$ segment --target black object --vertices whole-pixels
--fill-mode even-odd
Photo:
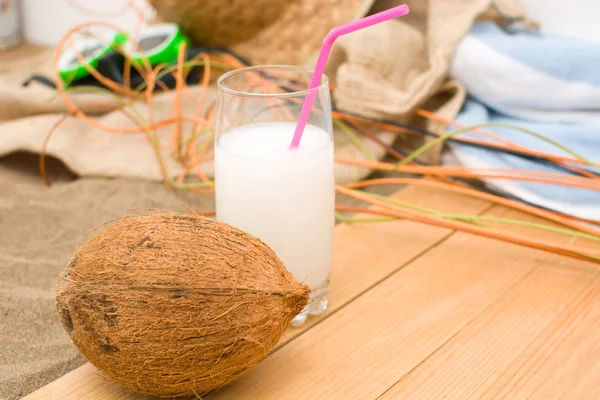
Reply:
[[[114,50],[109,52],[98,61],[97,70],[99,74],[114,82],[123,85],[125,80],[124,77],[125,57],[117,51]],[[187,60],[190,60],[203,53],[216,52],[220,52],[229,54],[233,56],[245,65],[251,65],[248,61],[230,50],[225,48],[217,47],[198,47],[187,50]],[[101,87],[111,90],[94,77],[90,75],[74,81],[70,83],[69,87],[79,87],[84,86]],[[51,79],[43,75],[35,74],[25,80],[22,85],[27,86],[32,82],[36,82],[52,88],[56,89],[56,83]],[[132,65],[130,68],[130,79],[129,88],[134,89],[141,87],[145,84],[145,79]],[[199,82],[202,78],[203,67],[192,67],[187,75],[186,80],[187,84],[194,84]],[[170,89],[174,89],[176,85],[176,78],[171,74],[164,74],[157,79]],[[160,86],[156,85],[154,90],[161,90]],[[177,65],[175,61],[170,65]]]

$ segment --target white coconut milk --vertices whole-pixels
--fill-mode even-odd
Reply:
[[[326,289],[329,279],[334,221],[334,204],[333,143],[330,133],[309,124],[304,131],[300,147],[292,150],[288,148],[294,132],[295,124],[276,122],[238,127],[222,135],[216,143],[215,153],[216,206],[218,219],[258,237],[273,249],[290,272],[299,280],[304,282],[314,290]]]

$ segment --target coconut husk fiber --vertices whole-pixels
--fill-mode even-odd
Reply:
[[[234,227],[194,214],[167,213],[139,215],[123,218],[88,241],[80,248],[59,278],[57,292],[57,309],[61,322],[82,354],[111,380],[116,381],[131,390],[163,397],[194,395],[216,389],[234,381],[249,371],[272,350],[293,318],[307,303],[310,291],[307,286],[295,280],[272,250],[258,239]]]

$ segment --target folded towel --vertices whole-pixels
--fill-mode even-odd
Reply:
[[[464,84],[470,96],[456,120],[466,126],[482,123],[507,123],[537,132],[563,145],[593,162],[600,165],[600,61],[600,44],[581,40],[527,32],[507,33],[491,23],[477,23],[458,47],[452,66],[452,75]],[[600,191],[537,183],[490,179],[485,181],[488,186],[522,200],[553,210],[583,218],[600,220]],[[444,159],[446,163],[457,163],[466,167],[481,168],[521,169],[565,173],[564,169],[513,155],[453,143]],[[505,128],[484,128],[489,132],[529,148],[559,155],[569,155],[550,143],[522,132]],[[479,135],[469,132],[460,135],[482,139]],[[598,169],[587,167],[591,171],[600,173]]]
[[[467,36],[459,43],[451,68],[451,74],[465,85],[468,93],[489,107],[509,116],[518,118],[545,121],[587,123],[600,124],[600,43],[528,31],[509,33],[490,22],[481,22],[474,25]]]

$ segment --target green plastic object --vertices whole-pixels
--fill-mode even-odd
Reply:
[[[153,67],[160,64],[170,64],[176,61],[178,56],[180,47],[184,41],[186,44],[186,49],[189,49],[191,43],[188,37],[185,36],[177,24],[166,23],[149,26],[141,30],[134,45],[126,38],[123,47],[124,51],[129,55],[133,64],[143,67],[144,60],[148,60],[149,64]]]
[[[182,32],[178,25],[169,23],[148,26],[142,29],[136,37],[136,42],[132,43],[128,35],[121,33],[116,34],[110,44],[106,45],[93,38],[81,38],[75,41],[75,48],[85,59],[84,63],[80,62],[74,50],[66,46],[58,64],[58,73],[67,88],[72,82],[90,75],[90,72],[86,69],[86,65],[97,68],[99,60],[112,50],[118,47],[131,59],[132,64],[141,67],[145,66],[145,59],[153,67],[159,64],[170,64],[176,61],[182,42],[186,43],[186,49],[190,47],[191,42]]]
[[[86,68],[86,64],[96,69],[99,61],[103,57],[114,48],[122,43],[124,38],[120,35],[115,35],[112,42],[108,45],[104,44],[96,39],[92,38],[80,38],[73,43],[76,50],[85,60],[83,63],[79,60],[75,51],[67,45],[58,62],[58,73],[67,88],[73,81],[89,76],[90,72]]]

